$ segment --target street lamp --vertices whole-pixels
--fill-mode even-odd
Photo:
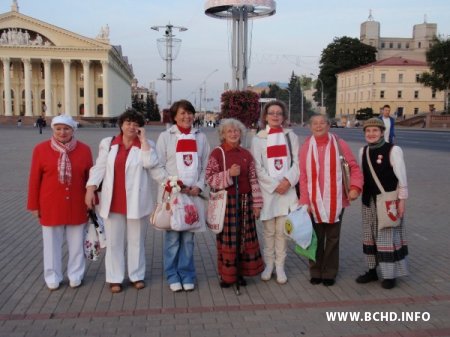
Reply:
[[[199,110],[201,113],[202,91],[203,93],[203,99],[205,102],[205,109],[208,101],[206,94],[206,80],[210,78],[213,74],[217,72],[220,69],[215,69],[209,73],[200,84],[199,86],[200,96]],[[204,85],[204,90],[203,88]]]
[[[323,109],[324,105],[323,94],[324,88],[322,80],[317,76],[317,80],[320,82],[321,86],[321,109]],[[310,75],[315,76],[315,74],[311,73],[310,74]]]
[[[57,106],[58,108],[58,114],[61,114],[61,109],[62,105],[61,102],[58,102]]]

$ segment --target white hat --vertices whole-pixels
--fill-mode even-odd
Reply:
[[[53,118],[51,123],[51,127],[54,128],[54,125],[59,124],[63,124],[67,125],[73,129],[74,130],[78,129],[77,128],[77,122],[73,120],[73,119],[71,116],[67,115],[60,115]]]

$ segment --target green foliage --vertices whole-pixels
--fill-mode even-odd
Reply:
[[[137,111],[140,112],[145,115],[145,104],[143,101],[139,100],[138,95],[134,95],[132,98],[132,108]]]
[[[250,127],[256,125],[259,118],[260,113],[259,100],[259,95],[251,91],[248,90],[244,91],[227,91],[222,94],[221,99],[221,111],[220,118],[234,118],[240,120],[246,127]]]
[[[356,114],[356,119],[359,120],[366,120],[370,118],[375,117],[374,112],[373,114],[373,109],[369,107],[365,108],[363,108],[358,110]]]
[[[146,116],[149,121],[160,121],[161,119],[160,113],[159,111],[159,107],[154,98],[152,94],[147,97],[146,104]]]
[[[337,86],[336,74],[340,72],[373,62],[376,60],[376,48],[365,44],[361,42],[356,38],[352,38],[345,36],[338,38],[334,38],[333,42],[328,45],[322,52],[320,63],[320,69],[319,78],[323,81],[324,91],[324,105],[326,106],[328,114],[332,117],[335,117],[336,107],[336,94]],[[316,88],[321,88],[320,83],[316,83]],[[320,97],[320,94],[315,96],[316,100]]]

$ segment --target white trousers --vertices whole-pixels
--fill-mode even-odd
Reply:
[[[85,270],[85,260],[83,244],[84,240],[84,229],[85,225],[62,225],[60,226],[42,226],[43,241],[44,269],[44,279],[47,284],[58,284],[63,281],[62,264],[62,247],[65,233],[66,239],[68,251],[67,273],[70,282],[77,283],[83,279]]]
[[[126,243],[127,255],[128,275],[131,282],[135,282],[140,280],[144,280],[145,274],[145,240],[147,228],[148,217],[147,216],[137,220],[127,219],[125,215],[114,213],[110,213],[108,218],[105,221],[105,230],[107,245],[105,258],[106,280],[107,283],[123,283],[125,276],[125,241]]]
[[[275,262],[275,266],[284,267],[286,257],[287,253],[287,245],[286,238],[284,233],[284,229],[286,218],[286,216],[281,216],[268,220],[262,221],[264,226],[263,237],[264,235],[264,257],[266,265],[272,266]]]

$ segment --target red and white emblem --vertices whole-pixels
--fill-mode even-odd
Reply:
[[[396,221],[398,218],[398,212],[397,212],[399,200],[394,200],[392,201],[387,201],[385,202],[386,208],[387,213],[389,217],[392,221]]]
[[[183,157],[183,161],[186,166],[190,166],[193,162],[193,158],[192,154],[184,154]]]
[[[283,167],[283,159],[279,158],[278,158],[274,160],[274,165],[277,170],[281,170]]]

